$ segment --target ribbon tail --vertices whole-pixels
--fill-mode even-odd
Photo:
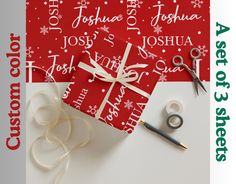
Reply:
[[[130,51],[132,47],[132,44],[128,43],[125,50],[122,61],[121,62],[117,76],[118,76],[122,75],[124,68],[125,65],[129,55]]]
[[[146,92],[128,83],[122,83],[122,84],[131,90],[147,98],[150,98],[150,94],[149,94]]]
[[[124,69],[128,70],[138,68],[145,68],[149,65],[147,64],[136,64],[129,66]]]
[[[99,65],[95,60],[90,57],[90,62],[96,69],[96,70],[100,71],[104,71],[105,72],[104,68]]]
[[[97,111],[96,115],[95,116],[96,119],[99,119],[103,110],[104,110],[104,108],[110,96],[116,82],[113,82],[108,91],[105,97],[104,98],[102,103]]]
[[[94,75],[94,68],[82,62],[80,62],[78,66],[79,67],[82,69],[83,69],[88,72]]]

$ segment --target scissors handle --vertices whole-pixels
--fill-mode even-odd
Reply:
[[[191,48],[190,55],[193,60],[195,60],[201,57],[201,53],[199,49],[197,48],[193,48],[192,50]]]
[[[183,57],[179,55],[177,55],[173,57],[172,62],[174,66],[179,67],[184,67],[185,63],[184,65]]]
[[[196,63],[197,59],[201,57],[201,53],[199,49],[198,48],[194,48],[190,51],[190,55],[192,59],[192,68],[196,73]]]

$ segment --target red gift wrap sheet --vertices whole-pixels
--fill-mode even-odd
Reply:
[[[77,68],[63,97],[64,102],[77,109],[104,122],[105,123],[128,133],[132,133],[136,124],[137,124],[148,100],[158,80],[158,75],[155,71],[155,63],[152,58],[149,57],[150,53],[140,47],[135,46],[127,42],[121,40],[114,36],[114,34],[99,31],[95,31],[96,39],[83,54]]]
[[[198,74],[202,80],[210,81],[210,50],[210,16],[209,12],[210,0],[172,0],[164,1],[150,0],[146,1],[142,0],[98,0],[94,1],[90,0],[41,0],[37,1],[33,0],[27,0],[27,63],[29,67],[27,74],[27,81],[32,82],[51,82],[50,76],[43,76],[35,70],[30,68],[30,66],[37,66],[47,70],[49,74],[53,75],[57,82],[69,82],[77,68],[81,52],[86,46],[91,44],[94,31],[98,28],[105,31],[114,33],[117,37],[121,38],[150,51],[153,53],[150,57],[157,56],[154,60],[159,77],[159,82],[174,81],[190,81],[192,80],[188,73],[173,66],[171,62],[172,57],[178,54],[182,55],[186,64],[191,65],[191,60],[189,56],[189,51],[194,47],[200,48],[202,55],[198,63]]]

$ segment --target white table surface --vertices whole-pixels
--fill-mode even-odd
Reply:
[[[191,82],[181,83],[183,82],[175,83],[169,82],[167,83],[158,83],[152,96],[142,116],[143,119],[160,128],[170,133],[170,135],[188,145],[189,149],[185,151],[181,150],[157,135],[150,133],[141,126],[137,126],[133,134],[127,135],[107,125],[88,118],[92,125],[93,131],[93,138],[89,145],[82,149],[72,152],[71,157],[71,161],[68,172],[62,179],[61,184],[142,184],[146,183],[151,184],[209,184],[210,171],[209,170],[209,160],[210,147],[209,143],[210,111],[210,103],[209,94],[202,93],[199,97],[195,96],[192,84]],[[53,171],[47,172],[41,170],[35,166],[31,159],[29,151],[31,145],[34,140],[41,135],[44,129],[34,124],[29,117],[27,123],[27,184],[51,184],[57,173],[60,167]],[[178,100],[182,102],[184,106],[183,119],[184,117],[184,126],[173,132],[165,126],[165,117],[163,113],[163,109],[169,100]],[[73,134],[70,143],[71,145],[76,144],[83,134],[84,126],[75,122]],[[49,86],[46,84],[27,84],[27,95],[28,99],[36,92]],[[50,160],[52,159],[51,155],[43,153],[44,155],[43,159]],[[66,83],[60,83],[61,92],[65,89]],[[78,111],[68,108],[71,113],[79,114]],[[209,83],[205,83],[205,85],[209,92]]]

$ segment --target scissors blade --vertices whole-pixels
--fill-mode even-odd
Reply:
[[[198,83],[205,92],[207,93],[207,91],[205,87],[202,82],[201,82],[199,78],[197,78]]]
[[[194,79],[193,81],[195,90],[198,96],[199,96],[198,85],[198,80]]]
[[[196,74],[196,59],[193,59],[192,62],[192,69]]]
[[[199,78],[194,71],[188,68],[186,68],[191,75],[193,79],[194,84],[194,86],[196,82],[196,86],[195,86],[197,94],[198,94],[198,85],[200,85],[203,90],[207,93],[207,91],[203,84]]]

